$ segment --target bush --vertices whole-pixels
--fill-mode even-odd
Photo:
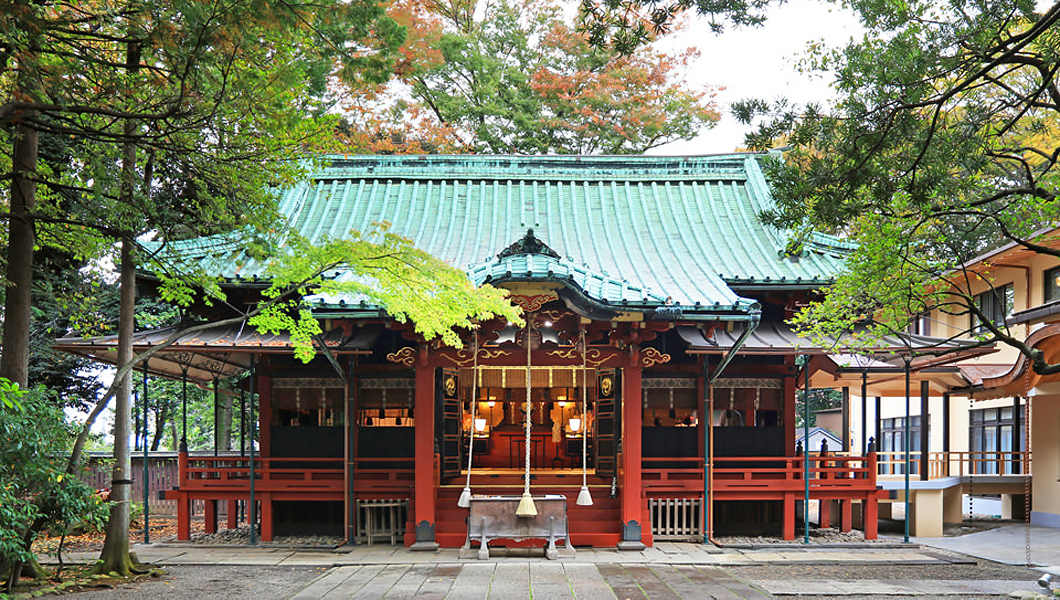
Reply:
[[[5,440],[0,446],[0,559],[0,565],[14,565],[34,560],[30,547],[36,534],[46,528],[63,530],[73,523],[85,521],[99,526],[106,519],[106,504],[79,477],[66,474],[66,449],[73,432],[59,403],[41,390],[26,391],[4,379],[0,379],[0,439]],[[7,578],[10,572],[0,572],[0,578]]]

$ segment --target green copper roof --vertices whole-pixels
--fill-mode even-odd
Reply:
[[[785,256],[786,233],[764,226],[756,216],[773,203],[756,154],[736,154],[698,157],[619,156],[370,156],[336,157],[309,182],[283,192],[279,211],[289,217],[289,227],[312,240],[346,235],[350,230],[368,230],[373,222],[390,221],[393,232],[410,237],[418,247],[466,271],[474,282],[546,278],[572,282],[593,300],[611,303],[633,302],[657,304],[668,299],[685,307],[699,305],[731,308],[751,303],[735,294],[728,285],[768,284],[818,285],[832,280],[850,246],[832,238],[817,236],[798,259]],[[238,245],[207,239],[171,243],[169,247],[209,270],[234,279],[261,276],[264,265],[246,255]],[[499,252],[526,235],[529,228],[557,257],[518,254],[497,258]]]

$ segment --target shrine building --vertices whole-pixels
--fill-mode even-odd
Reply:
[[[200,321],[135,334],[137,352],[175,336],[177,341],[147,362],[148,372],[207,386],[219,379],[240,376],[257,425],[254,442],[236,450],[180,453],[179,481],[166,495],[178,502],[179,539],[190,537],[193,504],[203,508],[207,532],[253,517],[263,539],[309,532],[341,536],[352,543],[395,543],[419,549],[460,546],[468,540],[468,510],[457,503],[466,487],[474,497],[519,495],[525,490],[527,465],[532,495],[566,497],[568,543],[578,546],[641,548],[660,540],[711,540],[715,535],[760,534],[794,539],[806,496],[821,503],[821,518],[875,537],[878,494],[874,453],[825,453],[796,447],[796,392],[829,350],[799,339],[785,321],[832,281],[852,246],[834,237],[816,234],[795,244],[791,233],[765,226],[758,215],[774,205],[761,164],[767,155],[750,153],[712,156],[337,156],[302,184],[282,192],[279,209],[293,231],[311,240],[340,237],[384,221],[419,248],[464,271],[472,282],[505,288],[524,313],[525,327],[497,320],[460,332],[463,349],[421,339],[410,324],[397,322],[379,307],[352,298],[306,297],[322,327],[321,352],[307,365],[293,358],[288,336],[261,333],[244,322],[202,327],[201,319],[219,323],[238,314],[199,306]],[[230,306],[253,306],[266,286],[264,264],[231,238],[223,236],[168,242],[166,252],[221,278]],[[116,337],[59,339],[56,347],[113,363]],[[145,290],[159,278],[144,271],[138,275]],[[585,491],[592,504],[575,502]]]

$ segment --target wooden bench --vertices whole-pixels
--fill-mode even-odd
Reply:
[[[559,495],[533,496],[537,515],[532,517],[518,517],[516,512],[521,496],[492,496],[472,497],[470,501],[467,539],[459,554],[462,559],[471,557],[471,545],[474,540],[480,542],[477,557],[484,560],[489,558],[489,540],[506,539],[517,541],[533,539],[546,540],[545,555],[549,560],[559,558],[556,541],[564,540],[567,555],[574,556],[574,551],[569,539],[566,496]]]

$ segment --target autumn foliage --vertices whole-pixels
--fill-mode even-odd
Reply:
[[[690,139],[716,122],[719,117],[713,98],[716,87],[691,87],[683,77],[699,53],[694,48],[670,55],[647,45],[628,57],[589,45],[587,36],[572,28],[558,4],[528,0],[505,0],[489,3],[429,0],[399,0],[388,7],[390,16],[408,29],[391,82],[344,97],[346,117],[339,133],[348,146],[360,151],[378,153],[445,153],[454,152],[535,154],[552,153],[638,153],[675,140]]]

